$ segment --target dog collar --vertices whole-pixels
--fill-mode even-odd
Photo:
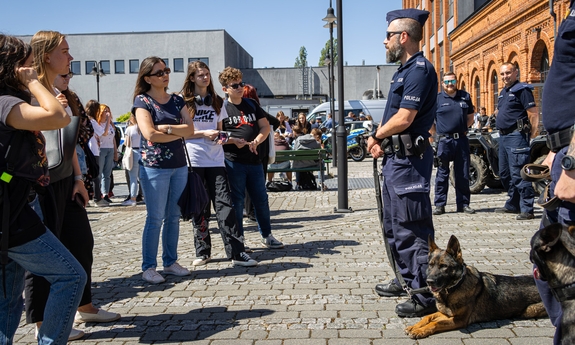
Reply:
[[[463,282],[467,271],[466,264],[463,264],[463,272],[461,276],[457,282],[453,285],[449,287],[446,288],[446,289],[448,293],[454,291],[460,287]]]
[[[560,302],[562,302],[568,300],[575,299],[575,283],[571,283],[571,284],[564,285],[559,287],[553,287],[551,288],[554,295],[556,299]]]

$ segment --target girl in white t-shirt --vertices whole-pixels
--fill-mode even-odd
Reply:
[[[125,135],[125,140],[126,148],[132,148],[132,165],[131,169],[127,169],[128,171],[129,179],[130,199],[122,202],[122,206],[136,206],[137,203],[138,187],[139,161],[141,156],[140,151],[141,133],[136,122],[135,114],[131,114],[129,121],[129,125],[126,130]]]
[[[113,119],[109,107],[101,102],[100,107],[95,119],[91,120],[94,130],[95,135],[98,137],[100,150],[99,161],[101,185],[101,193],[105,202],[112,203],[108,196],[111,180],[110,176],[114,165],[114,157],[116,148],[114,139],[115,133],[115,127],[113,124]]]
[[[258,263],[247,255],[243,240],[236,223],[236,217],[232,204],[222,145],[228,142],[227,133],[222,131],[222,120],[228,117],[222,98],[215,93],[209,68],[206,64],[200,61],[189,62],[188,70],[182,93],[187,106],[193,118],[195,131],[193,136],[186,139],[186,147],[194,171],[200,175],[204,181],[207,191],[216,211],[216,216],[227,257],[232,260],[234,265],[247,266],[254,266]],[[197,258],[193,262],[194,266],[204,265],[211,260],[211,238],[209,232],[210,206],[208,205],[202,214],[196,215],[192,221],[194,228],[194,238]]]

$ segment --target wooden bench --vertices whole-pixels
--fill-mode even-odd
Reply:
[[[316,160],[320,162],[317,165],[309,167],[299,168],[294,168],[290,167],[282,169],[277,168],[273,169],[268,167],[268,173],[293,172],[312,172],[319,171],[319,187],[323,192],[323,177],[326,170],[326,165],[325,161],[327,157],[327,153],[325,149],[314,149],[310,150],[288,150],[276,151],[275,163],[279,163],[287,161]]]

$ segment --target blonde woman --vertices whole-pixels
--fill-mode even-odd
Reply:
[[[110,188],[111,178],[110,178],[114,164],[114,157],[116,148],[114,139],[115,133],[115,127],[113,123],[113,118],[109,107],[105,104],[100,103],[95,119],[91,120],[94,130],[94,134],[98,137],[99,141],[100,154],[99,157],[99,167],[100,169],[99,176],[101,183],[100,185],[102,198],[101,200],[94,200],[99,206],[105,206],[112,202],[107,195]]]

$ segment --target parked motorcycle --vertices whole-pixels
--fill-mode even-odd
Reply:
[[[367,142],[369,137],[372,133],[373,127],[373,123],[370,121],[353,121],[351,122],[346,122],[345,124],[348,135],[347,136],[347,149],[348,157],[354,161],[359,162],[365,159],[367,155]],[[324,132],[321,139],[325,149],[331,152],[332,147],[332,142],[331,138],[333,134],[332,130]]]

